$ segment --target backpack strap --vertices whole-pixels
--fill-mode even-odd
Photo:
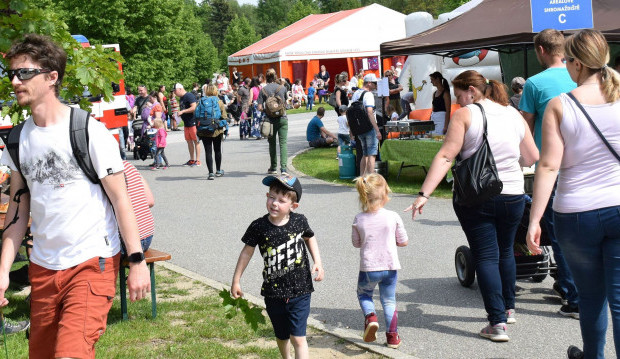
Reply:
[[[359,101],[363,104],[363,100],[365,95],[368,91],[367,90],[363,90],[363,91],[358,100]]]
[[[8,135],[6,147],[13,162],[17,170],[21,175],[21,168],[19,158],[19,144],[20,136],[24,126],[25,122],[22,122],[12,128]]]
[[[84,110],[77,108],[71,108],[70,123],[70,141],[73,154],[79,166],[91,182],[98,185],[100,182],[97,172],[96,172],[92,163],[89,151],[89,142],[88,125],[90,117],[90,113]]]
[[[18,189],[15,193],[13,200],[18,206],[16,210],[13,218],[4,228],[5,231],[7,229],[12,225],[16,223],[19,219],[18,212],[19,214],[19,205],[21,201],[21,195],[29,192],[29,190],[26,179],[21,172],[21,169],[19,157],[19,144],[20,136],[24,126],[25,122],[22,122],[12,128],[7,137],[6,148],[16,168],[22,178],[24,188]]]

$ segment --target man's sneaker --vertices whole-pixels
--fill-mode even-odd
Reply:
[[[209,173],[208,176],[209,177],[206,179],[210,180],[214,180],[215,179],[215,175],[213,173]]]
[[[222,170],[217,170],[215,174],[216,177],[222,177],[224,175],[224,171]]]
[[[197,165],[197,161],[192,161],[192,163],[188,166],[192,167],[196,167]]]
[[[277,170],[273,169],[268,169],[267,174],[272,175],[276,175],[278,174]]]
[[[566,294],[557,281],[553,283],[553,291],[554,291],[556,295],[558,295],[561,299],[562,304],[564,305],[568,304],[567,300],[566,299]]]
[[[192,160],[188,160],[187,162],[182,165],[184,166],[190,166],[195,162]]]
[[[579,309],[577,305],[573,305],[567,304],[568,305],[563,305],[558,312],[560,314],[567,317],[571,317],[575,319],[579,319]]]
[[[201,166],[201,162],[199,160],[195,160],[197,161],[194,161],[195,166]]]
[[[282,170],[281,173],[282,176],[289,176],[289,175],[286,170]]]
[[[516,309],[510,309],[506,310],[506,316],[507,320],[506,323],[508,324],[512,324],[516,323],[515,310]]]
[[[584,358],[584,354],[582,350],[581,350],[575,346],[572,345],[568,347],[567,352],[567,358],[570,359],[582,359]]]
[[[24,321],[16,322],[18,321],[13,321],[7,318],[5,318],[4,325],[4,330],[6,334],[12,334],[24,331],[28,329],[30,325],[30,323],[28,320]],[[0,322],[0,329],[2,325],[2,322]]]
[[[401,345],[401,340],[397,332],[386,332],[386,343],[387,347],[391,348],[396,349]]]
[[[378,321],[375,313],[371,313],[365,316],[365,325],[364,329],[363,338],[364,342],[374,342],[376,339],[376,333],[379,327]]]
[[[505,342],[510,340],[507,334],[507,329],[505,323],[499,323],[495,325],[490,324],[481,330],[479,334],[483,337],[495,342]]]

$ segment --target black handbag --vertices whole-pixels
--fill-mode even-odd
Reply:
[[[487,137],[487,121],[484,109],[479,103],[473,103],[480,108],[482,114],[484,130],[482,143],[477,151],[470,157],[466,159],[461,159],[460,155],[457,155],[456,164],[451,168],[454,180],[453,193],[455,203],[461,206],[465,206],[469,207],[478,205],[491,198],[500,194],[503,188],[503,184],[499,177],[494,158]]]

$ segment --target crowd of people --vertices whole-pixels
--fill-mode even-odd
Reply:
[[[288,107],[308,99],[313,88],[321,104],[332,79],[323,65],[306,93],[270,69],[262,76],[249,78],[233,69],[232,84],[224,73],[189,91],[177,82],[168,94],[164,85],[149,93],[146,86],[138,86],[138,96],[128,95],[127,104],[131,116],[122,150],[101,123],[89,122],[91,158],[99,182],[89,180],[76,160],[68,123],[72,111],[57,99],[67,59],[63,49],[44,36],[29,35],[14,43],[6,55],[11,67],[7,72],[20,106],[30,106],[33,115],[24,123],[18,159],[4,150],[0,162],[13,170],[10,182],[11,198],[4,230],[0,266],[0,308],[7,305],[8,274],[31,217],[34,246],[30,259],[31,305],[30,357],[94,357],[95,344],[104,331],[109,310],[113,295],[122,251],[131,265],[127,284],[132,302],[148,295],[150,280],[143,256],[153,237],[153,219],[148,208],[154,205],[153,195],[138,171],[120,157],[132,139],[143,138],[153,129],[153,170],[165,170],[169,165],[165,152],[167,133],[182,126],[190,157],[185,166],[200,166],[200,142],[204,147],[209,181],[224,175],[221,146],[230,121],[239,128],[241,138],[262,138],[267,127],[270,162],[263,183],[268,189],[265,215],[252,222],[245,233],[230,289],[233,297],[243,296],[240,279],[258,245],[264,264],[262,293],[282,357],[288,358],[292,344],[297,357],[308,357],[306,330],[314,281],[321,281],[325,274],[316,239],[305,215],[296,212],[303,192],[299,179],[287,173]],[[584,348],[568,347],[568,358],[603,358],[608,305],[615,329],[620,322],[618,286],[620,213],[620,74],[609,66],[609,46],[600,32],[585,29],[566,38],[556,30],[543,30],[533,39],[537,57],[546,70],[525,80],[517,78],[511,83],[516,97],[509,98],[505,85],[473,70],[464,71],[452,80],[453,93],[460,108],[451,115],[450,84],[439,72],[430,75],[434,87],[432,116],[445,138],[413,203],[407,209],[415,221],[454,162],[472,157],[484,143],[488,143],[502,187],[500,193],[472,206],[453,200],[453,208],[471,248],[488,323],[478,334],[495,342],[509,341],[507,325],[517,323],[514,239],[526,205],[522,168],[538,162],[526,243],[532,254],[540,253],[541,226],[550,236],[559,276],[553,287],[565,302],[558,313],[580,320]],[[352,221],[351,244],[361,250],[357,294],[364,321],[363,341],[375,342],[379,324],[372,296],[377,285],[384,312],[386,343],[391,349],[401,346],[396,305],[397,271],[401,268],[396,249],[409,243],[401,216],[384,208],[391,191],[385,179],[373,170],[379,142],[383,137],[378,124],[378,117],[398,118],[403,110],[397,78],[400,65],[385,72],[391,90],[387,106],[376,106],[377,75],[338,73],[333,80],[339,127],[337,135],[327,130],[322,121],[326,109],[320,106],[307,128],[309,146],[346,145],[352,136],[361,155],[360,175],[355,182],[362,211]],[[369,123],[366,129],[353,135],[354,125],[347,118],[348,105],[359,104]],[[620,348],[620,332],[613,331],[617,353]],[[84,327],[97,327],[95,332],[84,333]],[[71,185],[72,192],[54,190]],[[97,303],[93,306],[72,305],[81,302]],[[40,177],[42,169],[54,175]],[[44,204],[54,201],[53,211]]]

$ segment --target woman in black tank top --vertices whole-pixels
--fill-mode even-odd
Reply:
[[[433,133],[437,135],[444,135],[447,131],[450,119],[451,100],[449,83],[439,72],[435,72],[430,75],[432,85],[436,87],[437,90],[433,93],[432,107],[431,120],[435,122],[435,130]]]

